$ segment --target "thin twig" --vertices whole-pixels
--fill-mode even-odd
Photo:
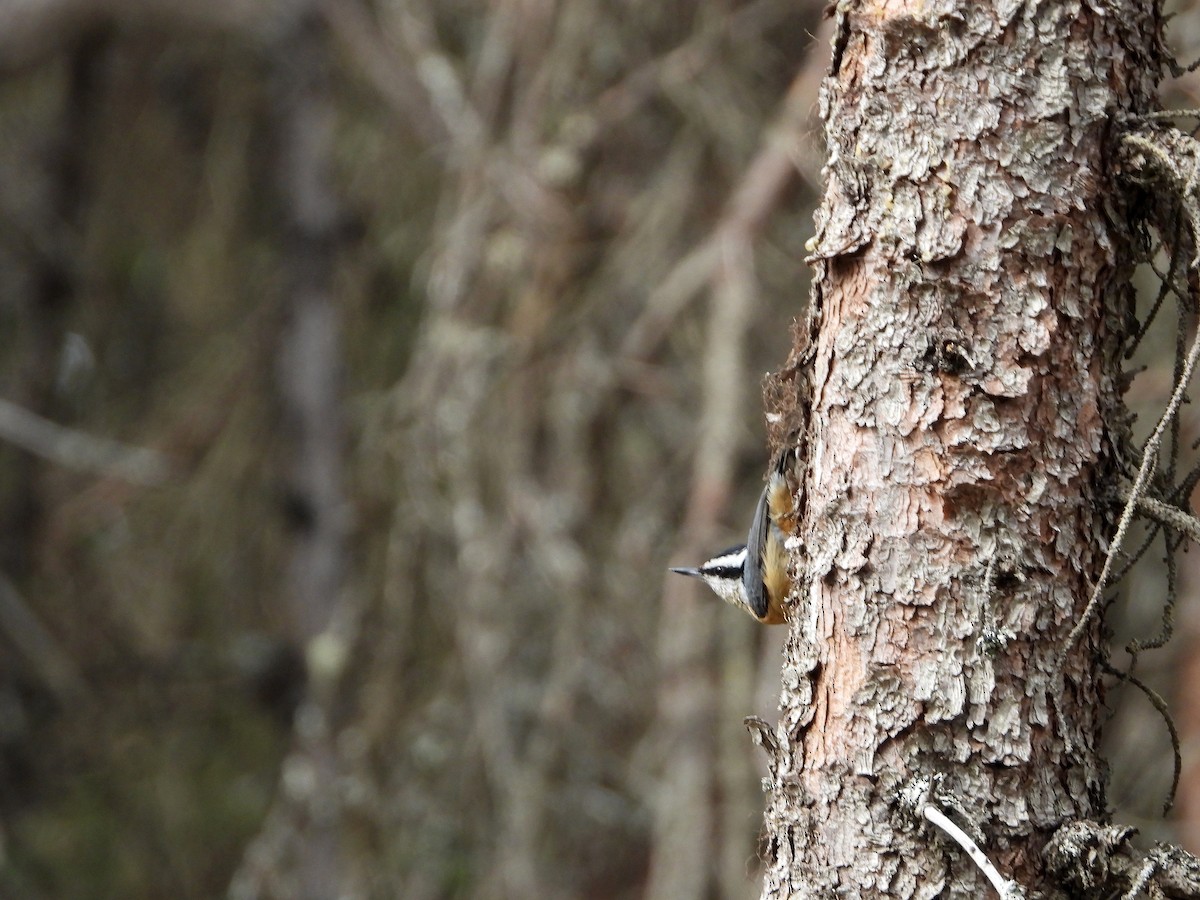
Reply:
[[[1181,254],[1173,253],[1169,256],[1167,273],[1162,273],[1154,264],[1154,255],[1159,251],[1156,247],[1151,253],[1148,265],[1161,282],[1159,290],[1152,306],[1126,352],[1125,359],[1131,359],[1155,320],[1168,294],[1173,293],[1181,297],[1180,291],[1174,287],[1177,268]],[[1177,247],[1182,227],[1182,218],[1176,205],[1172,228],[1172,245]]]
[[[1181,404],[1200,352],[1200,329],[1192,342],[1179,379],[1166,409],[1144,447],[1141,464],[1118,524],[1117,530],[1106,555],[1104,564],[1087,605],[1079,620],[1069,634],[1059,654],[1060,666],[1068,653],[1078,640],[1098,609],[1115,561],[1138,506],[1137,499],[1142,496],[1152,471],[1163,436]]]
[[[1133,639],[1125,646],[1131,657],[1130,673],[1134,670],[1138,656],[1143,650],[1158,649],[1166,645],[1173,635],[1174,627],[1174,612],[1178,597],[1178,561],[1176,552],[1182,540],[1173,528],[1163,528],[1163,538],[1165,549],[1165,561],[1167,569],[1167,585],[1166,596],[1160,616],[1160,627],[1157,634],[1147,640]]]
[[[1121,897],[1120,900],[1134,900],[1144,891],[1155,871],[1156,866],[1153,860],[1146,858],[1140,867],[1137,875],[1133,878],[1129,888]]]
[[[1155,523],[1148,528],[1146,535],[1132,554],[1123,554],[1126,563],[1110,578],[1112,583],[1120,583],[1126,576],[1141,560],[1159,534],[1160,526]]]
[[[1164,817],[1173,806],[1181,775],[1182,762],[1180,737],[1176,726],[1171,716],[1166,702],[1159,694],[1130,672],[1123,672],[1117,669],[1106,659],[1102,662],[1107,673],[1131,684],[1143,693],[1161,716],[1168,729],[1172,745],[1174,766],[1172,783],[1167,796],[1164,801],[1163,812]]]
[[[1143,495],[1131,498],[1131,490],[1123,491],[1123,499],[1128,503],[1130,499],[1134,500],[1138,510],[1160,524],[1184,533],[1196,543],[1200,543],[1200,519],[1175,506],[1149,496]]]
[[[1176,109],[1174,110],[1160,110],[1139,114],[1139,118],[1148,121],[1154,121],[1169,120],[1179,118],[1195,118],[1200,119],[1200,109]],[[1199,60],[1196,65],[1200,65]]]

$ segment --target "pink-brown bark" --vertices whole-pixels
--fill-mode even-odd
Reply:
[[[1095,747],[1102,716],[1093,627],[1061,662],[1060,651],[1087,602],[1109,520],[1099,494],[1111,465],[1106,418],[1119,407],[1116,380],[1131,254],[1121,227],[1105,211],[1116,192],[1107,167],[1106,142],[1118,112],[1146,109],[1157,78],[1158,22],[1142,5],[1073,3],[979,4],[946,2],[841,5],[832,69],[821,100],[829,146],[828,180],[812,254],[817,271],[809,328],[813,343],[793,358],[794,393],[777,392],[782,421],[812,421],[800,439],[808,464],[805,545],[784,673],[783,715],[766,820],[768,864],[763,897],[979,897],[989,890],[966,857],[900,808],[898,792],[918,776],[937,776],[946,812],[984,839],[984,848],[1007,876],[1030,888],[1045,887],[1039,853],[1048,835],[1066,819],[1103,813],[1105,772]]]

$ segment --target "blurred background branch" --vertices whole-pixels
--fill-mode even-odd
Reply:
[[[150,486],[160,484],[168,477],[170,469],[165,459],[155,451],[127,446],[111,440],[62,427],[8,401],[0,399],[0,438],[54,463],[85,472],[119,478],[139,485]]]

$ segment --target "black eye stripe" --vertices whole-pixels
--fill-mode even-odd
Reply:
[[[741,579],[743,572],[742,566],[721,565],[703,569],[702,574],[706,576],[735,580]]]

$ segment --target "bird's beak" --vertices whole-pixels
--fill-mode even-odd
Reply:
[[[686,567],[682,568],[670,568],[669,571],[680,574],[699,577],[702,574],[698,568],[689,568]]]

